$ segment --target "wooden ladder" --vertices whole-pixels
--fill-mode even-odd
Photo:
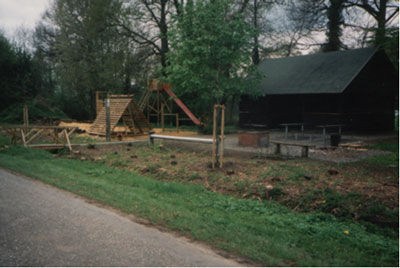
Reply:
[[[151,94],[150,90],[147,89],[143,94],[139,101],[139,102],[138,106],[141,111],[144,112],[144,108],[145,109]]]

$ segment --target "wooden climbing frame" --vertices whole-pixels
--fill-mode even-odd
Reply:
[[[166,131],[165,130],[165,117],[167,116],[171,116],[175,118],[176,124],[176,132],[179,133],[179,114],[177,113],[165,113],[164,108],[164,104],[162,104],[161,113],[161,124],[162,132]]]
[[[66,146],[70,150],[72,150],[70,139],[70,135],[78,128],[76,127],[53,126],[15,125],[10,125],[6,126],[0,126],[0,127],[7,135],[11,137],[11,144],[17,144],[20,142],[25,147],[45,148],[50,149],[60,149]],[[53,144],[30,144],[39,137],[45,135],[49,136],[53,139]]]
[[[202,124],[183,102],[173,93],[171,84],[160,82],[156,79],[152,79],[147,81],[147,89],[142,96],[138,104],[141,110],[147,113],[147,118],[149,122],[151,117],[157,117],[157,125],[162,119],[162,112],[163,108],[167,110],[167,113],[172,114],[173,106],[174,102],[189,118],[182,118],[179,120],[188,120],[192,121],[195,125],[202,125]]]

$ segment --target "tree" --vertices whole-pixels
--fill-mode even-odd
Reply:
[[[374,42],[374,46],[382,46],[385,41],[386,31],[387,27],[391,24],[393,19],[397,17],[399,12],[399,5],[397,0],[346,0],[346,7],[355,7],[359,8],[363,10],[373,17],[376,22],[375,35]]]
[[[307,35],[324,31],[326,36],[326,42],[319,44],[314,44],[320,46],[322,51],[326,52],[338,50],[345,47],[341,39],[345,19],[343,15],[345,0],[303,0],[299,1],[291,1],[291,8],[290,17],[298,28],[301,24],[305,30],[303,32]]]
[[[158,56],[162,67],[167,67],[167,54],[169,51],[169,45],[168,34],[171,14],[177,14],[180,12],[182,1],[176,0],[131,0],[127,6],[123,10],[123,16],[114,16],[113,26],[117,26],[119,33],[128,37],[137,44],[151,49],[152,53],[150,54]]]
[[[186,97],[185,101],[189,101],[189,106],[198,113],[206,111],[211,112],[213,103],[226,104],[228,100],[244,93],[248,94],[255,93],[254,79],[244,79],[254,68],[250,62],[253,47],[252,40],[255,31],[247,25],[239,14],[235,12],[233,0],[210,1],[187,1],[182,13],[176,20],[176,24],[170,31],[169,36],[171,44],[171,50],[168,56],[169,64],[166,69],[168,83],[172,83],[177,95]]]
[[[94,119],[95,111],[94,91],[123,92],[128,92],[132,90],[133,73],[132,62],[135,55],[144,53],[125,37],[120,35],[112,25],[113,17],[121,15],[122,1],[116,0],[99,0],[95,1],[85,0],[56,0],[47,12],[43,21],[36,29],[36,39],[37,55],[51,63],[58,87],[57,93],[65,112],[74,118],[85,119]]]
[[[398,17],[399,6],[398,1],[394,0],[295,0],[289,0],[290,7],[289,17],[296,27],[292,29],[300,28],[305,29],[298,40],[306,38],[313,35],[318,36],[320,32],[326,32],[327,40],[324,44],[319,44],[320,42],[309,43],[309,46],[313,46],[322,45],[322,51],[330,51],[337,50],[341,48],[357,47],[365,45],[371,34],[371,26],[366,14],[370,15],[375,21],[375,27],[373,27],[374,35],[373,46],[381,46],[385,39],[386,33],[386,29],[393,26],[393,20]],[[352,38],[346,38],[346,35]],[[293,33],[297,32],[293,30]]]
[[[326,21],[324,11],[324,0],[288,0],[286,1],[282,1],[278,4],[272,10],[270,19],[274,21],[272,34],[270,35],[270,39],[271,46],[264,51],[264,54],[268,53],[277,56],[286,56],[299,55],[301,50],[310,50],[310,47],[315,46],[320,47],[324,43],[319,42],[314,38],[315,34],[321,32],[321,29],[325,29]]]
[[[271,30],[267,26],[267,20],[266,15],[271,7],[274,5],[274,1],[270,0],[253,0],[251,1],[243,2],[242,5],[243,10],[243,14],[245,21],[255,29],[253,39],[252,60],[253,64],[257,65],[261,61],[260,51],[262,47],[260,40],[260,35],[269,34]]]
[[[125,15],[114,18],[114,24],[118,29],[120,33],[128,37],[134,42],[141,46],[144,46],[152,50],[152,54],[148,56],[154,55],[158,58],[162,68],[166,67],[168,63],[167,59],[167,55],[170,49],[169,30],[175,22],[170,19],[173,17],[183,18],[185,3],[193,1],[193,0],[186,1],[182,0],[129,0],[123,11]],[[232,13],[229,15],[239,14],[243,13],[246,9],[250,0],[235,0],[232,6]],[[260,2],[265,0],[256,0]]]
[[[344,46],[340,38],[342,34],[342,28],[341,28],[344,23],[343,13],[344,5],[344,0],[329,0],[329,5],[326,9],[328,22],[327,25],[328,30],[326,34],[327,38],[327,43],[323,45],[322,49],[324,52],[335,51],[339,50]]]
[[[0,111],[16,103],[23,103],[34,98],[36,96],[42,85],[40,66],[38,66],[27,51],[22,48],[14,46],[0,33],[0,97],[1,101],[0,105]]]

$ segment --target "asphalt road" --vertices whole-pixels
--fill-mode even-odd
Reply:
[[[0,266],[240,266],[237,262],[223,258],[204,246],[192,243],[187,240],[135,222],[130,219],[111,210],[89,203],[82,198],[31,179],[15,175],[0,169]]]

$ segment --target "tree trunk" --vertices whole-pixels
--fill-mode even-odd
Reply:
[[[344,6],[344,0],[330,0],[330,5],[327,10],[328,21],[327,42],[322,48],[324,52],[335,51],[339,50],[342,44],[340,39],[342,32],[341,27],[343,23],[343,16],[342,14]]]
[[[260,63],[259,48],[258,33],[256,33],[254,37],[254,45],[252,53],[252,60],[254,65],[258,65],[259,61]],[[254,0],[253,20],[253,25],[255,29],[258,29],[258,11],[257,0]]]
[[[167,58],[166,56],[169,51],[169,46],[167,34],[168,33],[168,29],[166,17],[167,16],[166,12],[166,7],[168,0],[162,0],[161,3],[161,14],[160,23],[161,43],[161,53],[160,51],[161,63],[163,68],[167,66]]]
[[[385,41],[386,29],[386,16],[387,4],[388,0],[380,0],[380,5],[379,10],[376,17],[377,22],[377,26],[378,26],[376,30],[375,39],[374,45],[378,47],[379,46],[383,45],[384,41]]]

